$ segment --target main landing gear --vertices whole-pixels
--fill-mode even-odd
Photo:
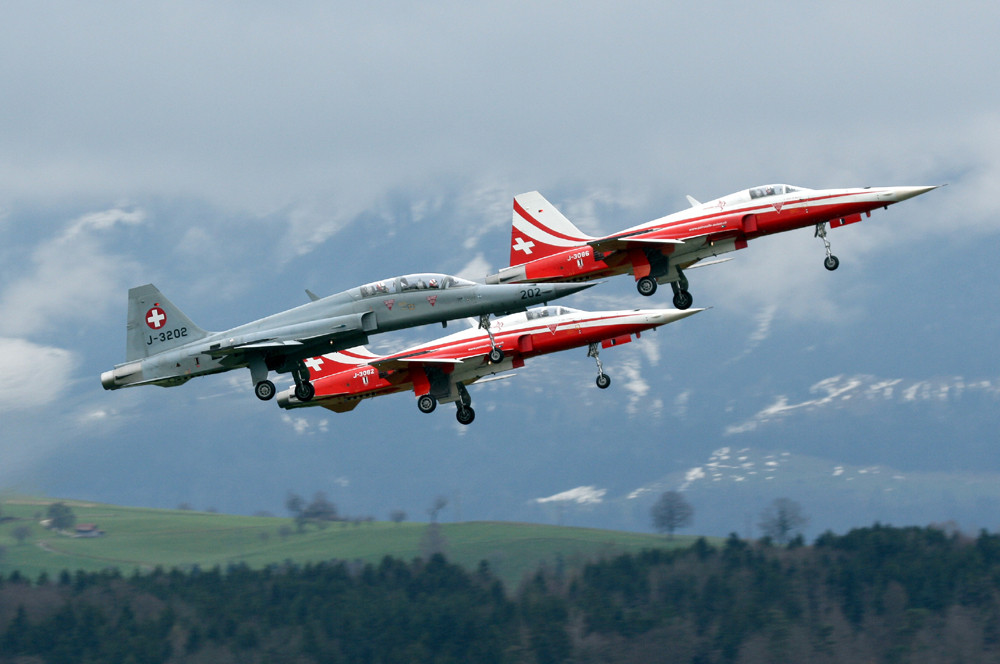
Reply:
[[[824,261],[824,267],[830,271],[836,270],[839,266],[839,259],[831,253],[831,244],[827,238],[826,222],[821,222],[816,225],[815,237],[819,237],[823,241],[826,254]]]
[[[251,377],[254,383],[254,391],[257,398],[263,401],[271,400],[275,395],[276,391],[274,383],[267,379],[269,369],[264,358],[260,356],[250,358],[248,363],[251,373]],[[301,403],[311,400],[315,394],[315,389],[309,380],[309,371],[304,362],[300,360],[292,365],[291,372],[295,381],[294,395]],[[278,370],[287,371],[287,365],[282,365]]]
[[[502,362],[505,356],[501,348],[497,345],[491,329],[490,320],[490,314],[484,314],[480,316],[479,328],[486,330],[491,344],[491,349],[486,357],[489,363],[496,364]],[[468,422],[463,422],[463,424],[467,424]]]
[[[274,383],[267,379],[268,373],[268,368],[263,357],[259,355],[254,355],[249,358],[248,364],[251,374],[251,378],[254,384],[254,392],[258,399],[265,401],[272,399],[275,395],[276,391]]]
[[[276,392],[275,385],[269,380],[265,379],[256,383],[254,390],[257,398],[263,401],[267,401],[273,398]]]
[[[693,303],[693,298],[688,289],[688,279],[678,270],[679,279],[670,283],[673,293],[673,303],[675,308],[682,310],[690,308]],[[639,279],[636,284],[637,290],[642,296],[651,296],[656,292],[658,284],[656,280],[650,276],[646,276]]]
[[[607,389],[611,383],[611,378],[603,372],[603,366],[599,356],[599,349],[597,343],[591,343],[588,348],[588,357],[592,357],[595,358],[598,370],[598,375],[595,381],[599,389]]]
[[[475,420],[475,412],[471,405],[471,396],[464,384],[458,382],[457,387],[459,393],[459,397],[456,402],[457,409],[456,418],[458,422],[464,425],[469,425]],[[430,394],[424,394],[417,399],[417,405],[419,410],[424,413],[431,413],[437,408],[437,399]]]
[[[309,371],[304,362],[298,360],[292,372],[295,383],[294,395],[298,401],[305,402],[311,400],[315,394],[315,389],[309,379]]]

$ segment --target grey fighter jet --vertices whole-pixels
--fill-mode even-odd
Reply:
[[[293,374],[296,399],[308,401],[314,393],[305,359],[367,343],[369,335],[477,315],[492,340],[489,315],[512,313],[583,290],[593,284],[555,283],[484,285],[449,275],[433,273],[388,278],[320,299],[307,290],[312,302],[221,332],[207,332],[196,325],[151,283],[130,289],[128,299],[126,361],[101,375],[102,386],[107,390],[150,384],[168,387],[182,384],[195,377],[248,366],[257,398],[268,401],[275,395],[275,386],[268,378],[269,371]],[[505,354],[495,342],[486,357],[492,363],[501,363]]]

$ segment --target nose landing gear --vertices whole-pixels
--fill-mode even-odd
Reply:
[[[588,357],[593,357],[596,362],[598,370],[598,375],[596,379],[597,386],[601,389],[605,389],[609,387],[611,383],[611,377],[604,373],[602,363],[599,357],[599,349],[597,343],[591,343],[588,348]]]
[[[830,271],[836,270],[839,266],[839,259],[832,254],[830,241],[827,238],[827,233],[826,222],[821,222],[816,225],[815,236],[820,238],[824,244],[826,255],[824,262],[824,267]]]
[[[491,349],[487,356],[487,360],[494,365],[504,360],[504,354],[502,350],[496,343],[490,325],[490,314],[484,314],[480,316],[480,328],[485,329],[490,340]]]

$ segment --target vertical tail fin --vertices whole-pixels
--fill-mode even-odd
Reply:
[[[177,347],[206,336],[210,334],[196,325],[152,284],[149,284],[129,289],[128,300],[127,337],[126,361],[138,360]]]
[[[583,245],[594,238],[583,233],[539,193],[538,191],[517,195],[514,199],[510,259],[510,266],[518,265],[574,247]]]

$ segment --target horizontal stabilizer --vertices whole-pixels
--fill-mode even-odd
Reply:
[[[696,207],[700,205],[701,205],[701,203],[690,195],[685,196],[692,207]]]

